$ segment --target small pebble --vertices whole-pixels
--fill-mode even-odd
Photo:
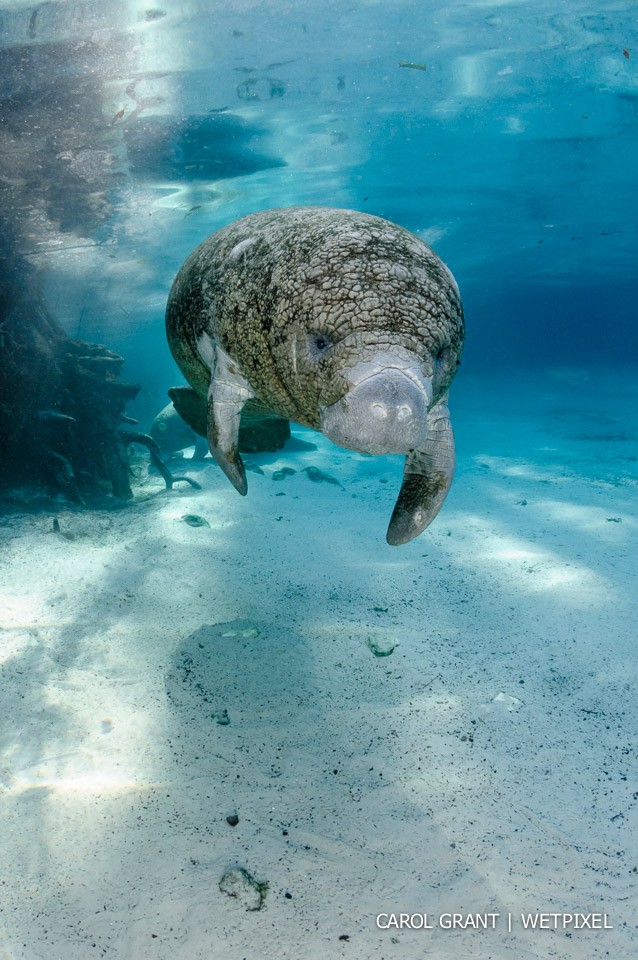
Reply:
[[[267,894],[268,882],[260,882],[243,867],[235,866],[226,870],[219,882],[220,891],[239,900],[247,911],[261,910]]]
[[[206,519],[198,515],[190,514],[186,514],[181,517],[181,520],[190,526],[195,527],[210,527],[210,525]]]
[[[239,818],[237,814],[234,813],[226,817],[226,821],[230,826],[235,827],[239,822]]]
[[[223,711],[218,711],[211,714],[211,718],[215,720],[217,724],[222,725],[230,725],[230,719],[226,709],[221,710]]]
[[[367,645],[373,654],[378,657],[385,657],[391,655],[395,649],[396,645],[395,641],[387,637],[368,637],[367,641]]]

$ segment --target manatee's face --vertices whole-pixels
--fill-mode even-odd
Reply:
[[[426,341],[375,331],[365,334],[353,333],[339,340],[320,330],[298,330],[294,343],[295,367],[299,382],[312,385],[313,403],[318,414],[316,426],[338,446],[370,454],[406,454],[421,447],[427,435],[427,415],[432,405],[444,395],[454,375],[458,360],[458,351],[450,344],[433,337]]]
[[[359,363],[347,370],[348,390],[338,401],[321,408],[321,431],[337,445],[364,453],[375,454],[395,453],[406,454],[411,450],[420,447],[427,435],[427,414],[432,402],[432,383],[422,372],[416,360],[402,362],[401,358],[391,353],[377,353],[370,361]]]
[[[270,329],[270,352],[279,373],[304,421],[341,446],[370,454],[405,453],[421,448],[426,436],[427,412],[444,397],[458,366],[463,339],[463,315],[458,288],[452,274],[435,253],[415,237],[395,227],[379,229],[349,228],[324,238],[322,244],[292,269],[288,263],[279,264],[272,277],[273,287],[280,291],[280,309]]]

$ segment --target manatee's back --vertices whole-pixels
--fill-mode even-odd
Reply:
[[[184,263],[171,289],[167,310],[167,337],[174,357],[189,382],[200,394],[205,396],[211,376],[196,350],[199,338],[206,332],[235,360],[261,400],[273,410],[290,419],[313,426],[315,411],[305,406],[303,396],[290,394],[290,331],[298,325],[333,322],[344,332],[350,327],[362,329],[382,324],[399,329],[412,321],[400,307],[403,286],[414,297],[410,267],[418,263],[423,288],[417,291],[423,302],[423,334],[426,338],[433,324],[428,297],[436,298],[449,288],[454,303],[436,306],[442,313],[460,311],[449,275],[434,253],[417,238],[396,225],[361,212],[325,207],[289,207],[253,213],[223,228],[204,241]],[[372,288],[383,308],[366,315],[366,297],[356,297],[356,288]],[[401,280],[393,259],[406,261],[405,278]],[[421,332],[415,325],[414,338],[419,339]],[[434,271],[429,280],[423,270]],[[458,326],[459,345],[463,334]],[[383,252],[383,263],[376,261]]]
[[[274,264],[286,261],[282,251],[283,238],[290,231],[285,227],[293,208],[283,211],[266,211],[246,216],[211,235],[187,258],[174,281],[169,295],[166,314],[167,339],[175,360],[193,388],[205,396],[211,375],[199,355],[197,343],[204,332],[216,341],[238,362],[251,382],[272,384],[274,373],[269,348],[268,335],[277,305],[277,292],[273,287],[272,277]]]
[[[175,279],[169,295],[166,314],[167,339],[174,358],[192,387],[204,396],[211,376],[198,352],[197,343],[203,333],[209,334],[236,361],[259,395],[271,408],[292,419],[298,418],[300,413],[291,399],[273,358],[273,340],[277,341],[276,330],[286,325],[286,311],[290,309],[292,317],[298,307],[296,286],[300,267],[307,259],[311,246],[320,240],[322,220],[328,233],[336,211],[326,208],[292,207],[264,211],[249,215],[219,230],[204,241],[186,260]]]
[[[166,315],[166,334],[170,350],[181,371],[192,387],[202,396],[206,396],[210,378],[210,373],[199,356],[197,342],[207,325],[200,269],[200,264],[207,249],[211,247],[216,235],[209,238],[189,256],[180,269],[172,285],[167,302]]]

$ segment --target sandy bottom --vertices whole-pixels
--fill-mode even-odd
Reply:
[[[35,511],[8,505],[1,521],[0,959],[85,960],[104,956],[124,960],[310,960],[341,957],[370,960],[632,957],[638,955],[637,567],[636,379],[558,369],[489,385],[463,377],[452,397],[459,461],[454,487],[439,518],[421,538],[397,550],[383,539],[402,473],[400,460],[349,455],[307,431],[297,435],[317,447],[250,458],[249,497],[240,499],[213,463],[191,470],[204,486],[165,493],[154,475],[143,482],[132,506],[85,513],[59,504]],[[609,929],[524,929],[520,914],[598,914]],[[376,917],[426,913],[429,929],[379,928]],[[317,466],[339,482],[312,482],[307,466]],[[209,526],[190,526],[182,516],[201,515]],[[277,481],[272,474],[286,465],[296,471]],[[461,914],[457,929],[446,929],[450,913]]]

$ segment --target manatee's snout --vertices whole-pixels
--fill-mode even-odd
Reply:
[[[427,416],[432,397],[431,382],[416,368],[404,368],[397,366],[382,366],[377,363],[370,370],[371,364],[363,364],[349,373],[349,379],[354,385],[339,401],[325,408],[322,413],[321,431],[337,445],[364,453],[377,454],[392,453],[403,454],[420,447],[427,434]]]

